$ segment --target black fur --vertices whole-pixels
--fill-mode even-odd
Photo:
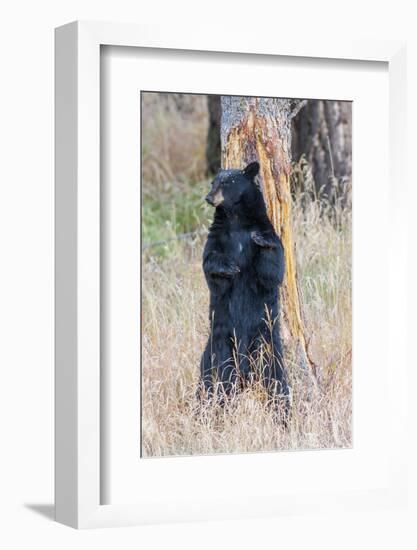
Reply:
[[[282,283],[285,269],[284,252],[281,241],[268,218],[263,196],[254,179],[259,170],[259,163],[250,163],[244,170],[221,170],[213,181],[211,190],[205,199],[216,208],[203,255],[203,267],[210,293],[210,306],[209,310],[210,334],[201,362],[201,386],[208,396],[213,396],[215,378],[220,383],[221,399],[233,392],[240,384],[249,382],[254,374],[251,367],[255,363],[260,363],[259,352],[262,342],[273,352],[262,360],[261,371],[262,381],[275,401],[278,395],[284,396],[287,402],[289,391],[284,366],[279,327],[279,307],[278,288]]]

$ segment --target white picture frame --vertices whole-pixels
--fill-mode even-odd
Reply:
[[[248,515],[237,497],[228,504],[229,513],[215,514],[222,501],[202,503],[191,513],[184,514],[185,507],[177,506],[175,494],[167,494],[163,509],[150,498],[148,507],[131,504],[101,504],[101,453],[100,350],[100,51],[102,45],[234,53],[342,60],[379,61],[389,64],[389,122],[390,196],[393,201],[390,223],[392,244],[397,243],[395,264],[396,276],[405,279],[405,252],[398,246],[406,230],[404,207],[400,197],[405,184],[405,45],[399,42],[375,41],[327,43],[323,41],[277,38],[259,33],[249,46],[245,38],[232,28],[213,36],[212,29],[195,28],[186,33],[178,33],[178,28],[154,27],[107,23],[74,22],[56,29],[56,196],[56,416],[56,520],[76,528],[116,526],[167,521],[268,515],[322,509],[397,505],[404,501],[406,481],[402,469],[406,461],[403,429],[405,414],[406,357],[400,329],[396,335],[398,351],[396,358],[396,388],[399,404],[395,419],[398,427],[395,450],[389,456],[389,474],[384,488],[356,492],[288,494],[285,499],[277,502],[268,497]],[[388,304],[389,314],[405,324],[406,287]]]

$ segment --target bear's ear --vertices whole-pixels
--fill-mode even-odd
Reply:
[[[243,171],[244,175],[250,179],[252,179],[259,173],[259,169],[260,167],[259,163],[255,161],[247,165],[245,169]]]

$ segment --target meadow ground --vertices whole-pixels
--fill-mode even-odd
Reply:
[[[317,204],[312,202],[307,209],[295,206],[294,221],[299,278],[307,332],[310,338],[310,352],[319,370],[319,390],[307,399],[310,383],[292,360],[291,349],[286,349],[286,361],[293,393],[293,406],[289,428],[285,431],[275,422],[260,388],[253,388],[236,397],[227,409],[214,408],[198,413],[195,395],[200,357],[208,336],[208,291],[201,267],[201,257],[204,235],[183,241],[168,241],[165,246],[169,252],[155,256],[147,253],[143,265],[143,292],[142,311],[143,343],[142,348],[143,456],[240,452],[265,450],[347,447],[351,445],[351,262],[350,217],[347,212],[338,227],[327,218],[319,215]]]
[[[292,412],[287,429],[277,423],[267,403],[263,389],[256,385],[235,396],[227,407],[199,408],[196,397],[200,358],[208,336],[208,292],[201,265],[202,249],[211,212],[201,201],[209,182],[203,180],[204,138],[207,124],[203,99],[196,98],[188,123],[172,104],[155,106],[150,97],[149,126],[142,155],[142,164],[149,172],[143,172],[143,198],[142,241],[144,245],[163,239],[165,243],[144,248],[142,267],[142,455],[146,457],[159,456],[350,447],[352,442],[351,421],[352,411],[351,332],[351,211],[349,207],[330,206],[324,201],[313,200],[309,193],[295,193],[293,208],[293,224],[299,280],[310,353],[318,368],[319,387],[312,390],[310,381],[296,364],[290,342],[285,346],[285,358],[293,396]],[[167,119],[171,127],[184,133],[181,145],[190,133],[195,161],[193,167],[176,150],[177,140],[170,140],[164,145],[157,137],[166,134]],[[196,231],[195,235],[180,239],[176,237],[190,231]],[[158,158],[150,154],[154,147],[160,147]],[[175,173],[184,177],[174,180],[169,178]]]

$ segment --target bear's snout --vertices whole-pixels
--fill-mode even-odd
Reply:
[[[205,200],[212,206],[216,207],[223,203],[224,199],[223,193],[221,189],[217,189],[214,193],[212,191],[207,195]]]
[[[205,201],[212,206],[214,206],[214,204],[213,197],[211,193],[210,193],[205,197]]]

